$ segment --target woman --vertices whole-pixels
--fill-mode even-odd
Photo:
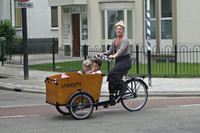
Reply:
[[[101,56],[103,56],[105,54],[109,56],[109,58],[114,58],[115,62],[114,66],[110,71],[108,74],[107,80],[109,83],[109,87],[108,85],[109,90],[109,94],[110,94],[109,98],[111,101],[114,97],[114,93],[116,89],[120,87],[121,91],[120,92],[120,96],[121,96],[126,92],[127,88],[123,81],[121,79],[124,74],[128,72],[132,65],[131,64],[130,55],[129,42],[127,38],[125,36],[124,38],[124,33],[125,27],[122,21],[119,21],[119,22],[115,24],[116,33],[117,37],[115,38],[114,39],[110,48],[107,52],[99,54]]]

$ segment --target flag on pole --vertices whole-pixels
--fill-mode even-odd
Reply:
[[[148,3],[146,3],[147,5],[147,10],[146,8],[147,14],[146,12],[147,16],[147,38],[148,52],[147,51],[148,55],[148,79],[149,85],[150,87],[152,85],[151,80],[151,32],[150,17],[150,0],[145,1]]]
[[[150,0],[147,0],[147,11],[146,9],[147,13],[146,12],[147,16],[147,40],[148,50],[152,51],[151,50],[151,31],[150,18]]]

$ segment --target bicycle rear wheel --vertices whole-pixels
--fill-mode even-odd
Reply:
[[[79,93],[75,95],[74,95],[70,101],[69,103],[70,107],[69,105],[69,111],[72,116],[76,119],[80,119],[79,120],[88,118],[91,114],[93,111],[93,101],[91,97],[91,96],[88,95],[84,93]]]
[[[148,97],[148,92],[147,90],[148,88],[144,81],[140,79],[133,79],[133,80],[126,83],[128,88],[128,89],[123,97],[122,96],[121,102],[124,108],[125,108],[130,111],[137,111],[143,108],[147,101]]]

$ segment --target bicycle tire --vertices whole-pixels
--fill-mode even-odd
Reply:
[[[145,82],[144,81],[140,79],[135,78],[133,79],[132,80],[127,82],[126,84],[129,88],[126,92],[124,96],[122,97],[121,102],[124,108],[130,111],[137,111],[143,108],[146,103],[148,99],[148,88]]]
[[[72,97],[69,103],[69,111],[73,118],[74,117],[76,119],[80,120],[88,118],[92,113],[94,108],[93,104],[93,100],[91,96],[86,93],[78,93],[73,96]]]
[[[62,106],[56,105],[56,108],[59,113],[63,115],[69,115],[70,114],[66,106]]]

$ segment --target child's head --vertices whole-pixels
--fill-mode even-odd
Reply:
[[[97,71],[100,70],[102,64],[101,60],[97,59],[93,60],[93,64],[92,62],[93,66],[93,71]]]
[[[90,60],[87,60],[83,61],[82,65],[84,70],[87,71],[91,69],[92,62]]]

